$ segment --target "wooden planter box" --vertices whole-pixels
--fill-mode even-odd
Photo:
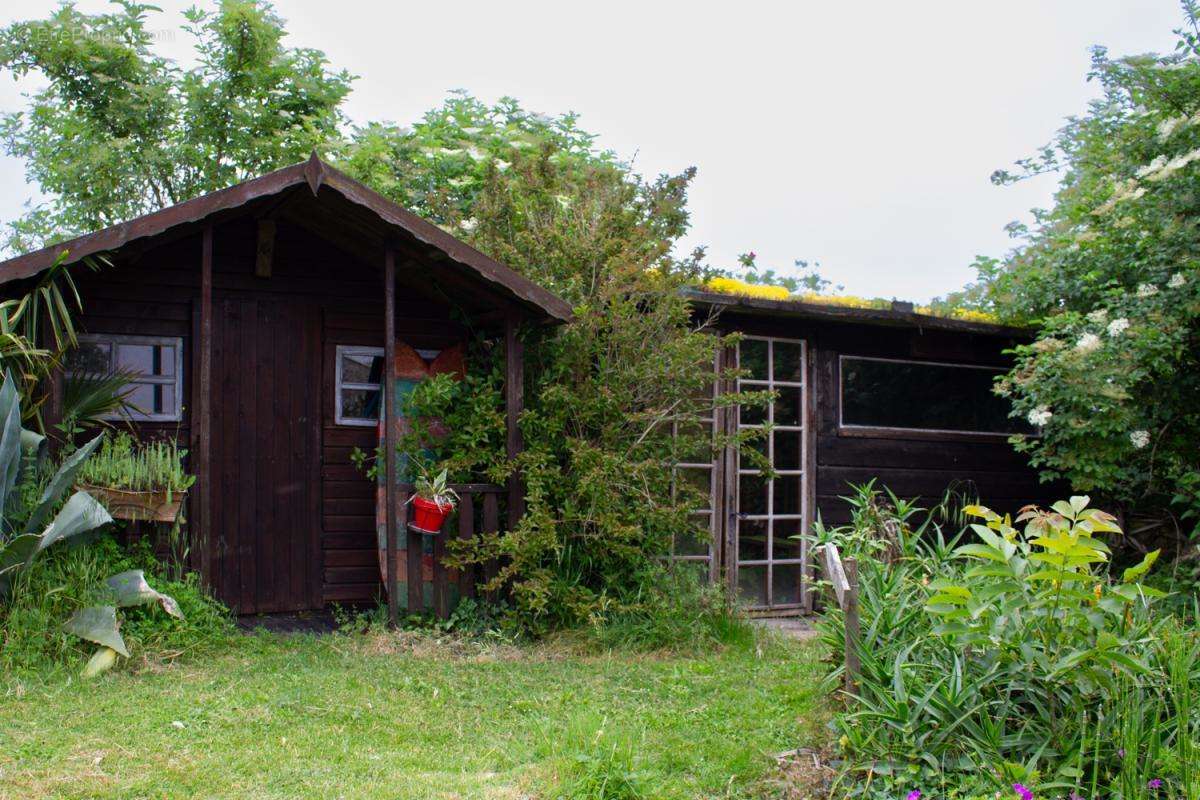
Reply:
[[[75,487],[85,491],[105,506],[113,518],[134,521],[174,522],[178,516],[186,491],[131,491],[80,484]]]

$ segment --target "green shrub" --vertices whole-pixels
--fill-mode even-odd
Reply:
[[[95,486],[132,491],[159,491],[178,492],[188,490],[195,478],[184,471],[183,460],[187,452],[172,439],[141,442],[123,430],[103,442],[99,448],[82,466],[78,474],[80,482]]]
[[[1200,685],[1193,659],[1198,647],[1195,630],[1170,634],[1177,624],[1153,605],[1159,593],[1141,583],[1156,555],[1114,577],[1108,573],[1108,547],[1099,536],[1120,533],[1111,517],[1088,507],[1087,498],[1075,497],[1048,510],[1023,512],[1024,532],[983,507],[967,509],[985,522],[971,526],[972,540],[948,553],[943,540],[918,542],[892,565],[873,560],[860,561],[861,673],[857,694],[836,722],[850,767],[845,779],[852,794],[870,796],[922,788],[927,797],[1007,790],[1017,782],[1046,795],[1150,797],[1149,780],[1164,780],[1164,790],[1192,800],[1200,790],[1191,763],[1198,722],[1191,698]],[[836,608],[822,627],[827,640],[839,653],[844,621]]]

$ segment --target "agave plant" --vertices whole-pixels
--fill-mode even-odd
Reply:
[[[35,459],[43,441],[43,436],[21,428],[21,406],[19,394],[11,375],[6,373],[0,392],[0,599],[8,595],[16,575],[31,564],[38,554],[57,542],[95,529],[111,521],[111,517],[100,503],[83,491],[75,491],[50,519],[60,499],[74,484],[77,471],[98,445],[102,437],[96,437],[66,459],[32,504],[26,504],[17,488],[23,473]]]
[[[85,678],[100,674],[113,666],[119,656],[129,657],[129,651],[120,632],[120,622],[116,612],[120,608],[157,603],[167,614],[182,620],[183,615],[174,599],[153,589],[146,580],[142,570],[131,570],[111,576],[105,583],[113,598],[113,605],[94,606],[79,610],[64,624],[64,630],[82,638],[100,645],[90,659],[82,673]]]

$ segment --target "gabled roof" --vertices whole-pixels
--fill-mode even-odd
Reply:
[[[684,293],[693,303],[722,313],[764,317],[807,319],[884,326],[941,330],[1029,340],[1036,332],[1032,329],[916,313],[911,303],[893,303],[891,309],[860,308],[793,300],[773,300],[700,290],[688,290]]]
[[[314,153],[310,159],[261,176],[98,231],[0,262],[0,284],[31,277],[51,267],[65,250],[69,264],[88,256],[115,251],[133,242],[157,236],[179,227],[193,225],[220,213],[234,210],[260,199],[282,194],[295,187],[307,185],[318,202],[328,194],[321,192],[323,186],[334,191],[355,208],[372,216],[401,240],[414,240],[441,253],[444,258],[464,268],[466,273],[520,304],[554,321],[567,321],[573,316],[569,304],[549,291],[327,164]]]

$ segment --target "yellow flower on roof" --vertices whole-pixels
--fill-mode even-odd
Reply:
[[[761,299],[776,300],[788,300],[791,294],[785,287],[755,284],[728,277],[716,277],[709,280],[705,285],[708,290],[728,294],[732,294]]]

